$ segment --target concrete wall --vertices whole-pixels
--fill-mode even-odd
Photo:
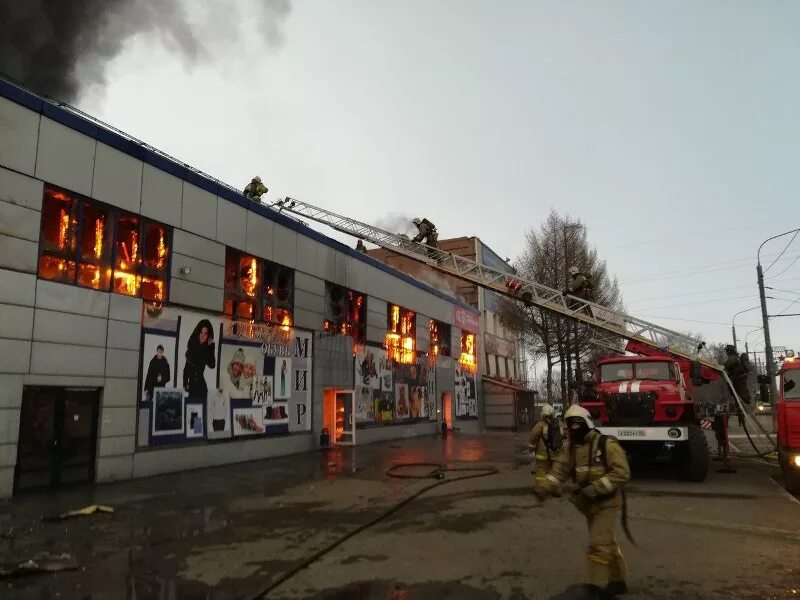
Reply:
[[[0,348],[0,497],[11,495],[23,386],[28,385],[80,386],[102,388],[97,449],[97,481],[107,481],[302,451],[317,445],[313,434],[134,453],[137,419],[137,394],[142,300],[37,279],[38,247],[44,182],[52,184],[174,227],[169,303],[216,312],[223,311],[225,246],[295,268],[295,322],[298,327],[320,331],[325,312],[325,280],[368,294],[367,340],[381,344],[385,338],[387,302],[399,304],[418,313],[417,344],[420,351],[428,349],[428,317],[452,324],[454,302],[400,274],[389,273],[380,265],[311,231],[248,203],[185,167],[149,153],[140,146],[63,110],[33,99],[18,99],[18,103],[0,95]],[[316,335],[312,419],[314,434],[321,429],[321,403],[323,387],[353,387],[352,339]],[[429,432],[433,424],[376,428],[364,435],[363,442]]]

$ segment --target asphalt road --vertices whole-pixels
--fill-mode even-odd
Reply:
[[[519,460],[523,438],[507,434],[420,439],[311,454],[58,493],[23,497],[0,509],[0,559],[5,562],[29,558],[39,552],[68,553],[77,561],[78,570],[0,580],[0,598],[59,598],[150,600],[255,598],[289,574],[293,574],[263,597],[280,600],[317,599],[407,600],[437,598],[523,600],[555,597],[584,578],[585,521],[564,498],[539,505],[531,494],[530,467]],[[638,475],[629,486],[631,528],[638,545],[621,540],[630,568],[630,599],[800,599],[800,503],[784,492],[775,481],[776,468],[758,459],[734,459],[735,473],[711,473],[706,483],[680,483],[667,468],[656,467]],[[437,479],[390,479],[385,472],[393,463],[445,462],[455,467],[491,467],[498,473],[461,481],[448,480],[479,472],[447,472],[445,483],[407,501]],[[96,502],[112,504],[116,513],[55,522],[41,522],[40,516]],[[347,537],[304,569],[294,572],[299,565]],[[429,467],[401,469],[400,474],[427,475]]]

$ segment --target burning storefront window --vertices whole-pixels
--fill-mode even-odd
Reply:
[[[326,311],[323,329],[334,335],[344,335],[352,337],[356,344],[363,342],[365,338],[366,320],[366,299],[364,294],[334,284],[326,283]]]
[[[415,362],[416,354],[416,325],[414,312],[396,305],[389,305],[387,317],[387,332],[385,340],[385,346],[387,350],[387,359],[404,364],[411,364]]]
[[[429,323],[430,339],[429,354],[436,356],[451,356],[451,325],[432,319]]]
[[[227,247],[226,256],[225,281],[225,298],[224,311],[227,315],[247,320],[278,324],[288,328],[292,323],[294,270],[258,258]]]
[[[460,341],[460,351],[459,362],[463,368],[474,372],[477,368],[477,351],[476,334],[466,331],[462,331]]]
[[[166,299],[168,275],[168,258],[171,230],[141,217],[129,214],[61,190],[47,186],[44,191],[39,267],[39,277],[101,290],[142,297],[147,300],[161,302]]]

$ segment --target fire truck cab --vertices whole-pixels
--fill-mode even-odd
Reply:
[[[778,374],[779,380],[779,392],[776,405],[777,419],[777,428],[778,456],[786,487],[792,493],[800,493],[800,360],[789,358],[783,362]]]
[[[669,454],[673,462],[679,466],[683,478],[693,481],[705,480],[710,464],[709,451],[705,435],[699,424],[694,403],[678,361],[668,356],[624,356],[604,359],[598,362],[593,397],[585,398],[582,404],[589,411],[602,433],[615,436],[634,460],[654,460],[660,455]]]

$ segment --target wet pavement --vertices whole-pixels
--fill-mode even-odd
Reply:
[[[530,493],[529,465],[520,463],[523,436],[499,433],[422,438],[307,454],[127,482],[21,496],[0,507],[0,563],[19,562],[44,551],[75,556],[78,570],[0,580],[0,599],[58,598],[148,600],[270,598],[278,600],[310,599],[416,600],[425,598],[500,599],[551,598],[582,579],[586,532],[582,518],[566,500],[556,499],[541,507]],[[630,486],[631,527],[640,546],[622,542],[631,569],[629,598],[800,598],[800,505],[774,483],[775,469],[759,460],[735,460],[736,474],[713,474],[702,484],[678,482],[664,468],[638,474]],[[112,505],[116,512],[50,523],[40,517],[95,503]],[[442,472],[439,479],[428,477],[435,469],[431,464],[401,468],[388,477],[386,471],[395,463],[445,463],[457,470]]]

